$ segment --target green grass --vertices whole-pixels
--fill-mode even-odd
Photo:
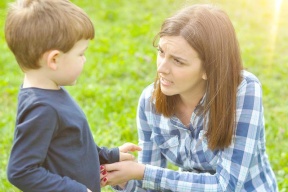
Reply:
[[[87,59],[86,66],[76,86],[68,87],[69,91],[79,103],[87,115],[97,145],[111,147],[119,145],[127,141],[137,143],[137,131],[135,121],[137,102],[142,89],[153,81],[156,67],[155,60],[156,52],[152,45],[153,36],[159,31],[162,20],[184,5],[186,1],[166,0],[135,0],[131,1],[117,0],[94,1],[90,0],[83,1],[79,0],[72,0],[78,5],[84,9],[92,19],[95,25],[96,37],[90,44],[86,55]],[[244,64],[247,69],[258,76],[263,86],[263,99],[265,110],[267,150],[269,157],[278,181],[279,191],[288,191],[288,126],[288,85],[288,35],[287,31],[288,27],[288,1],[283,0],[279,20],[274,19],[275,9],[274,1],[260,0],[249,1],[237,0],[233,1],[227,0],[190,0],[189,3],[211,2],[217,4],[227,11],[235,27],[241,47]],[[13,137],[18,87],[21,83],[23,77],[13,56],[7,48],[4,38],[3,29],[6,11],[7,0],[2,0],[0,4],[0,49],[1,55],[0,68],[0,107],[0,191],[19,191],[6,180],[6,168]],[[102,191],[111,191],[108,186]]]

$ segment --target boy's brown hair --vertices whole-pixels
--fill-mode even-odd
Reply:
[[[78,41],[82,39],[94,39],[94,29],[93,24],[85,12],[74,4],[67,0],[18,0],[10,5],[7,16],[5,26],[5,36],[7,44],[15,56],[18,63],[22,70],[33,69],[40,69],[39,60],[46,51],[53,50],[59,50],[65,53],[69,51],[74,45]]]

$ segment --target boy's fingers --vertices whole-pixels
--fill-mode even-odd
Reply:
[[[123,144],[123,145],[119,147],[120,151],[124,152],[135,151],[141,151],[142,149],[142,148],[132,143],[127,143]]]
[[[132,154],[126,153],[121,153],[120,157],[120,161],[130,160],[134,160],[135,158]]]
[[[137,151],[135,150],[140,151],[143,149],[140,147],[135,145],[134,147],[133,145],[133,151]]]

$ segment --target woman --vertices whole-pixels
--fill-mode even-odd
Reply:
[[[180,11],[172,17],[165,20],[158,35],[157,77],[153,85],[148,86],[143,92],[139,101],[137,122],[139,137],[139,144],[143,149],[139,154],[139,162],[123,162],[105,165],[108,172],[107,184],[114,185],[122,182],[116,189],[123,188],[127,191],[177,191],[181,192],[190,191],[277,191],[277,183],[266,153],[265,144],[265,134],[261,84],[254,75],[242,69],[241,57],[237,40],[233,26],[229,18],[222,10],[210,5],[194,5]],[[167,169],[167,161],[181,168],[177,171]]]

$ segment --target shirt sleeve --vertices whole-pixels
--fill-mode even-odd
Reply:
[[[99,147],[97,146],[98,151],[99,155],[100,164],[109,164],[117,162],[119,162],[119,148],[113,148],[109,149],[105,147]]]
[[[166,166],[165,157],[162,156],[160,151],[150,140],[152,132],[147,123],[146,117],[144,113],[145,109],[140,107],[146,106],[140,103],[138,118],[139,139],[140,145],[143,150],[139,156],[139,161],[142,163],[147,164],[145,169],[143,182],[138,188],[162,191],[173,191],[177,192],[194,191],[213,191],[217,192],[222,191],[241,191],[242,188],[255,154],[260,135],[263,128],[262,93],[260,84],[255,81],[250,81],[245,83],[238,89],[237,96],[236,126],[235,135],[233,139],[233,143],[228,147],[218,153],[219,157],[216,167],[216,174],[205,173],[185,172],[175,171],[164,168]],[[130,185],[135,186],[137,182],[131,182]]]
[[[87,187],[80,183],[65,176],[64,177],[50,172],[41,166],[43,163],[47,154],[48,149],[54,133],[58,126],[58,117],[55,110],[48,106],[37,104],[32,107],[27,111],[26,111],[19,117],[15,132],[13,146],[11,152],[7,170],[8,180],[14,185],[23,191],[45,191],[49,192],[56,191],[85,192],[87,191]]]

